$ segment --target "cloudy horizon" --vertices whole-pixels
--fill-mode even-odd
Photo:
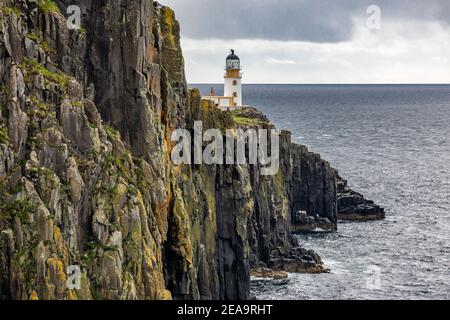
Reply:
[[[182,45],[186,63],[186,72],[189,83],[221,83],[223,79],[223,68],[226,56],[232,47],[243,61],[244,83],[425,83],[450,83],[450,2],[446,0],[414,0],[406,2],[399,0],[388,1],[324,0],[313,1],[295,0],[226,0],[193,0],[189,1],[171,0],[162,0],[163,4],[173,8],[181,25]],[[381,10],[380,29],[367,28],[367,20],[373,15],[366,12],[370,5],[377,5]]]

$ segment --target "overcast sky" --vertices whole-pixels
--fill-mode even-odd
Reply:
[[[223,81],[223,68],[229,49],[233,48],[240,57],[244,70],[244,83],[450,83],[450,0],[386,0],[380,1],[350,0],[160,0],[164,4],[173,8],[181,24],[182,42],[186,63],[187,78],[190,83],[219,83]],[[369,29],[366,22],[371,15],[366,12],[370,5],[377,5],[381,10],[380,29]]]

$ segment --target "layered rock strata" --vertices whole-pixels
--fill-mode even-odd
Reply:
[[[55,1],[0,0],[0,299],[249,299],[250,270],[255,267],[294,272],[325,272],[320,256],[300,247],[291,233],[296,222],[294,213],[300,211],[325,219],[335,226],[337,219],[336,176],[328,163],[302,146],[292,144],[289,132],[280,134],[280,169],[275,176],[261,176],[261,167],[250,165],[176,165],[171,162],[172,132],[180,127],[193,131],[194,121],[202,121],[204,128],[236,129],[244,124],[231,113],[221,111],[208,102],[202,101],[198,91],[187,89],[177,21],[172,10],[149,0]],[[68,5],[79,5],[82,15],[82,28],[69,30],[65,14]],[[261,127],[271,126],[267,119],[248,121]],[[78,270],[76,285],[71,287],[72,270]]]

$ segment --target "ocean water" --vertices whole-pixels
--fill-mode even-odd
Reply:
[[[349,182],[350,186],[385,208],[387,217],[384,221],[360,223],[340,223],[338,232],[303,235],[298,238],[304,247],[315,250],[332,273],[316,275],[291,274],[288,280],[279,281],[254,279],[252,283],[252,294],[259,299],[450,299],[450,85],[246,85],[243,90],[245,104],[254,106],[266,113],[277,127],[290,130],[295,142],[307,145],[311,151],[318,152],[334,166]],[[200,88],[203,94],[208,94],[211,85],[192,85]],[[222,94],[221,86],[215,85],[217,93]]]

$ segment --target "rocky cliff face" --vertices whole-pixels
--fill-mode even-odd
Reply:
[[[184,63],[179,41],[179,27],[172,10],[149,0],[126,1],[116,0],[31,1],[0,0],[0,10],[0,299],[249,299],[250,269],[257,266],[290,271],[321,272],[323,268],[319,256],[299,247],[292,235],[298,210],[325,220],[332,226],[336,226],[337,208],[335,173],[325,161],[305,148],[291,143],[289,132],[281,133],[281,168],[276,176],[261,177],[259,166],[203,165],[173,165],[170,159],[171,135],[175,128],[193,129],[194,120],[202,120],[205,128],[236,129],[239,124],[229,112],[222,112],[201,98],[197,90],[188,91],[184,73]],[[69,4],[81,7],[83,28],[69,31],[63,14]],[[70,265],[81,270],[80,287],[68,287]],[[261,121],[258,126],[269,126],[268,121]]]

